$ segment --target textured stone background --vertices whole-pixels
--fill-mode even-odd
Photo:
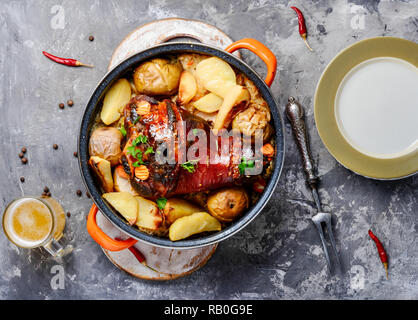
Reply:
[[[52,290],[50,282],[53,276],[51,269],[56,263],[38,251],[18,249],[0,234],[0,299],[94,299],[156,299],[160,298],[213,299],[418,299],[418,188],[418,176],[391,182],[375,181],[358,176],[339,165],[324,148],[314,125],[312,100],[317,82],[327,63],[342,49],[358,40],[376,36],[396,36],[418,42],[418,1],[325,1],[268,1],[127,1],[2,1],[0,8],[0,87],[0,137],[1,141],[0,166],[1,209],[14,198],[21,195],[40,195],[44,186],[49,186],[52,193],[72,215],[68,220],[66,237],[77,249],[63,264],[65,272],[65,289]],[[278,56],[278,75],[272,88],[282,110],[289,95],[295,95],[307,109],[307,121],[313,152],[322,182],[320,192],[323,202],[334,215],[336,236],[344,267],[343,276],[329,277],[317,234],[307,218],[315,212],[310,193],[305,186],[298,153],[293,140],[290,125],[286,120],[287,154],[282,176],[272,199],[256,220],[243,231],[222,243],[213,257],[204,268],[185,278],[161,283],[137,280],[114,267],[86,232],[85,216],[92,202],[84,196],[78,199],[74,191],[84,189],[76,160],[73,156],[76,146],[78,126],[87,99],[104,74],[112,52],[125,35],[141,24],[166,17],[180,17],[204,20],[222,29],[234,39],[253,37],[263,42]],[[79,69],[67,68],[47,61],[40,53],[44,49],[95,64],[95,69]],[[390,257],[390,280],[386,280],[373,243],[367,236],[368,227],[372,227],[384,243]],[[308,51],[299,36],[294,12],[290,8],[290,2],[300,7],[305,15],[314,53]],[[263,75],[263,63],[251,54],[245,53],[243,58]],[[65,24],[63,29],[56,29],[56,8],[64,9]],[[28,147],[28,165],[22,166],[17,154],[22,146]],[[58,109],[58,103],[71,98],[76,103],[72,108]],[[95,42],[87,41],[90,34],[95,36]],[[58,150],[51,149],[54,142],[60,146]],[[20,175],[27,178],[22,185],[19,180]]]

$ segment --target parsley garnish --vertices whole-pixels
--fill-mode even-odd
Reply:
[[[143,154],[141,150],[136,148],[135,146],[131,146],[127,148],[127,153],[137,160],[136,162],[132,164],[134,167],[138,167],[142,164],[144,164],[143,160],[142,159]]]
[[[160,199],[159,197],[156,201],[157,204],[160,210],[164,210],[165,207],[168,200],[166,198],[162,197]]]
[[[181,165],[182,168],[186,170],[190,173],[193,173],[195,170],[196,169],[195,166],[197,162],[196,160],[191,160],[193,161],[188,161],[182,164]]]
[[[135,158],[138,158],[139,155],[139,158],[142,158],[142,152],[139,148],[138,150],[135,146],[131,146],[127,148],[127,153],[131,155]]]
[[[142,135],[141,135],[137,137],[132,141],[132,146],[136,146],[140,143],[147,143],[147,141],[148,141],[146,136]]]
[[[140,115],[138,115],[138,117],[134,120],[133,125],[135,125],[140,119]]]
[[[243,175],[245,174],[245,169],[248,168],[253,168],[255,166],[255,162],[252,160],[247,160],[244,156],[241,160],[241,162],[238,167],[239,169],[240,174]]]
[[[139,160],[135,162],[131,165],[133,166],[136,167],[138,167],[143,164],[145,163],[141,160],[143,159],[138,159]]]
[[[151,153],[154,153],[154,151],[152,147],[148,147],[146,151],[145,150],[144,155]]]
[[[122,125],[119,129],[119,130],[125,138],[126,134],[127,136],[127,132],[123,124]]]

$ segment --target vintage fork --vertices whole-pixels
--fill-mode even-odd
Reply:
[[[322,244],[329,270],[331,273],[331,263],[323,230],[323,224],[325,225],[334,254],[336,257],[336,262],[340,271],[341,271],[341,265],[339,255],[336,246],[331,224],[331,213],[323,212],[317,188],[319,179],[315,174],[315,170],[308,143],[306,127],[303,118],[304,113],[303,108],[295,99],[294,97],[289,97],[285,110],[288,118],[291,124],[294,135],[300,152],[302,156],[304,170],[307,176],[307,182],[311,189],[312,193],[318,212],[316,215],[311,218],[319,234]]]

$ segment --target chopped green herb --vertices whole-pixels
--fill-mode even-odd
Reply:
[[[144,155],[151,153],[154,153],[154,151],[152,147],[148,147],[146,151],[145,150]]]
[[[157,204],[160,210],[164,210],[165,207],[167,202],[167,199],[163,197],[159,198],[156,201]]]
[[[138,167],[142,164],[144,164],[143,160],[142,159],[143,154],[141,150],[136,148],[135,146],[131,146],[127,148],[127,153],[137,160],[136,162],[132,164],[134,167]]]
[[[119,130],[125,138],[126,134],[127,136],[127,132],[123,124],[122,125],[119,129]]]
[[[192,131],[194,135],[198,135],[198,129],[194,128]]]
[[[193,173],[195,170],[196,169],[195,166],[197,162],[196,160],[191,160],[193,161],[188,161],[182,164],[181,165],[182,168],[186,170],[190,173]]]
[[[143,164],[145,163],[141,160],[143,159],[139,159],[139,160],[133,163],[132,166],[137,167],[138,167]]]
[[[140,119],[140,115],[138,115],[138,117],[134,120],[133,125],[135,125]]]
[[[138,154],[141,159],[142,157],[142,152],[139,148],[138,150],[135,146],[131,146],[127,148],[127,153],[131,155],[135,158],[138,158]]]
[[[140,143],[147,143],[147,141],[148,141],[146,136],[142,135],[141,135],[137,137],[132,141],[132,145],[135,146],[136,146]]]
[[[133,146],[131,146],[127,148],[127,153],[133,155],[134,155],[136,148]]]
[[[248,168],[253,168],[255,166],[255,162],[252,160],[247,160],[244,156],[241,160],[241,162],[238,167],[239,169],[240,174],[243,175],[245,174],[245,169]]]

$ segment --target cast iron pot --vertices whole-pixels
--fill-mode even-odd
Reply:
[[[94,240],[105,249],[113,251],[123,250],[135,244],[138,240],[155,246],[174,249],[190,249],[214,244],[231,236],[242,229],[252,221],[262,210],[271,196],[278,182],[284,159],[284,142],[283,123],[276,103],[269,88],[274,79],[277,65],[275,56],[268,48],[258,41],[253,39],[243,39],[232,44],[224,50],[203,44],[178,42],[164,44],[152,47],[136,54],[123,61],[105,75],[93,93],[86,107],[81,123],[78,142],[78,150],[80,170],[87,189],[91,195],[94,203],[89,213],[87,221],[87,230]],[[269,106],[275,131],[276,147],[274,162],[274,170],[258,202],[246,212],[243,216],[221,231],[202,237],[173,242],[168,239],[149,235],[128,224],[101,196],[101,190],[88,164],[89,156],[89,140],[91,128],[101,108],[101,102],[107,89],[118,79],[129,73],[142,62],[154,57],[185,52],[198,53],[219,57],[229,63],[251,79],[257,87]],[[242,47],[253,52],[261,58],[267,66],[267,75],[264,82],[255,71],[244,62],[231,54]],[[125,233],[129,238],[125,240],[114,240],[104,233],[98,226],[96,222],[96,215],[98,210],[119,229]]]

